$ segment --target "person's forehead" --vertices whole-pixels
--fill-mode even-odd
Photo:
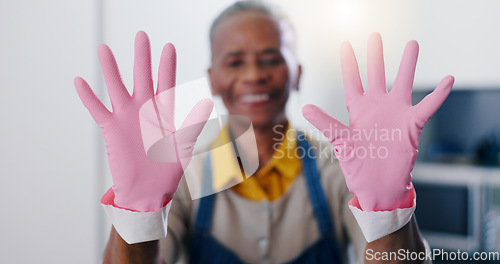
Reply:
[[[256,50],[254,51],[264,50],[271,47],[279,48],[280,44],[280,29],[278,23],[268,15],[262,12],[256,11],[244,11],[232,15],[222,20],[214,32],[213,47],[212,52],[217,53],[233,51],[236,49],[247,50]]]

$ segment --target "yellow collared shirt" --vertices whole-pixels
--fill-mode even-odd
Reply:
[[[264,200],[272,201],[277,199],[283,195],[299,173],[301,168],[301,161],[295,154],[297,143],[297,138],[295,132],[288,126],[281,142],[277,142],[274,146],[275,151],[272,157],[267,164],[262,167],[252,176],[232,187],[231,190],[248,199],[257,201]],[[233,175],[236,170],[240,171],[238,164],[230,147],[226,147],[212,153],[212,164],[214,179],[213,186],[215,190],[219,189],[229,181],[232,177],[227,175]]]

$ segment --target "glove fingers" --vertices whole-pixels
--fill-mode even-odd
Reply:
[[[364,92],[361,81],[358,66],[354,52],[351,45],[346,41],[341,48],[341,65],[343,76],[343,80],[345,92],[346,102],[348,110],[351,102],[355,100],[364,94]]]
[[[211,113],[214,105],[212,99],[203,99],[198,102],[191,110],[182,124],[180,129],[184,129],[190,127],[193,131],[193,135],[198,136],[201,132]]]
[[[439,108],[445,100],[449,94],[452,88],[454,81],[454,77],[449,75],[449,76],[444,77],[434,91],[426,96],[421,102],[414,106],[415,111],[415,115],[420,126],[424,127],[423,126],[428,120]]]
[[[152,80],[151,63],[151,51],[149,38],[145,32],[139,31],[136,36],[135,41],[135,47],[134,70],[134,89],[133,96],[137,96],[142,99],[148,99],[152,97],[154,92],[153,84]]]
[[[185,170],[190,162],[194,146],[208,119],[212,111],[213,107],[213,101],[209,99],[203,99],[196,104],[191,110],[181,126],[181,127],[175,134],[178,141],[177,142],[178,157],[179,157],[182,167]]]
[[[101,44],[98,49],[98,54],[106,85],[112,106],[114,111],[115,110],[131,98],[123,83],[121,77],[116,61],[112,52],[107,45]]]
[[[168,43],[163,48],[160,61],[159,72],[158,87],[157,94],[167,90],[176,86],[176,52],[175,48],[172,44]],[[172,98],[172,104],[174,100]]]
[[[411,104],[411,95],[413,84],[416,66],[418,57],[419,47],[418,43],[414,40],[407,43],[400,65],[393,87],[397,87],[390,91],[397,94],[402,98],[407,101],[408,104]]]
[[[302,111],[305,118],[313,125],[317,128],[329,139],[330,143],[332,143],[336,140],[340,138],[342,134],[342,132],[348,130],[349,128],[331,116],[322,109],[314,105],[309,104],[303,107]]]
[[[383,49],[382,42],[380,34],[376,33],[372,33],[369,37],[368,41],[367,60],[367,65],[368,93],[375,94],[383,94],[387,93],[387,90],[385,78],[385,71],[383,53]]]
[[[176,75],[176,55],[175,48],[172,44],[168,43],[164,47],[161,54],[159,70],[158,83],[157,90],[156,92],[158,96],[156,97],[161,98],[162,111],[160,111],[162,118],[167,121],[166,125],[171,131],[175,131],[175,95]]]
[[[78,94],[85,107],[87,108],[91,115],[98,125],[102,124],[111,114],[98,98],[92,90],[86,81],[80,77],[76,77],[74,80],[74,84],[76,88]]]

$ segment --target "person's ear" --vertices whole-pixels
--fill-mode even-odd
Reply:
[[[292,88],[295,89],[297,92],[299,89],[300,79],[302,72],[302,66],[299,64],[298,66],[296,79],[295,82],[295,87]]]
[[[217,95],[217,93],[214,88],[212,74],[212,68],[210,67],[207,71],[209,77],[210,85],[211,92],[213,96]]]

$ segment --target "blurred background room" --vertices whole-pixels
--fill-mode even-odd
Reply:
[[[156,83],[160,52],[165,43],[172,42],[177,48],[177,84],[205,77],[210,62],[209,29],[212,20],[231,0],[158,0],[144,1],[122,0],[52,0],[38,1],[32,0],[4,1],[0,2],[0,72],[1,88],[0,119],[3,125],[0,131],[0,203],[2,210],[0,221],[0,263],[100,263],[111,226],[98,201],[111,184],[104,145],[99,129],[79,99],[73,84],[73,77],[80,76],[86,79],[102,100],[109,104],[97,56],[97,47],[101,42],[109,45],[115,54],[125,85],[132,90],[133,48],[135,33],[141,29],[149,34],[152,46],[153,75]],[[309,103],[318,104],[343,123],[348,124],[340,66],[340,45],[345,41],[351,42],[356,53],[363,82],[366,83],[366,41],[371,32],[380,32],[383,38],[387,81],[389,88],[394,80],[406,42],[415,38],[421,46],[415,79],[413,99],[415,104],[433,90],[443,77],[449,74],[456,76],[455,87],[447,100],[423,130],[420,141],[419,156],[413,174],[418,197],[417,217],[421,230],[433,248],[470,251],[500,251],[500,33],[500,2],[492,0],[385,1],[351,0],[275,0],[292,23],[296,34],[296,53],[303,70],[299,91],[293,94],[287,107],[291,123],[297,127],[312,128],[301,115],[302,106]],[[180,120],[194,100],[192,92],[177,96]],[[197,98],[211,96],[208,89],[195,94]]]

